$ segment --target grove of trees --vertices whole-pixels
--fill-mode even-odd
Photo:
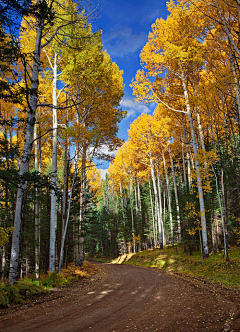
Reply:
[[[102,48],[101,31],[93,31],[90,23],[95,17],[95,11],[86,12],[77,0],[47,0],[23,1],[5,0],[0,3],[0,126],[0,236],[1,278],[13,284],[19,277],[34,273],[60,271],[64,264],[74,261],[76,266],[81,266],[86,252],[91,256],[115,256],[144,249],[180,244],[189,255],[195,250],[200,250],[204,259],[212,252],[223,250],[227,261],[229,245],[240,244],[240,93],[239,89],[240,59],[240,0],[170,0],[167,4],[169,14],[166,20],[157,19],[140,54],[142,68],[136,74],[131,86],[137,101],[156,105],[153,115],[142,114],[132,123],[127,141],[123,143],[117,136],[118,124],[126,114],[119,106],[123,93],[123,73]],[[93,158],[109,158],[101,152],[106,147],[110,150],[118,149],[105,180],[101,179]]]
[[[122,253],[155,247],[161,248],[167,244],[173,245],[179,243],[191,254],[193,250],[201,250],[202,258],[208,257],[209,253],[223,249],[227,261],[229,245],[239,244],[239,154],[240,112],[239,84],[240,36],[239,32],[240,22],[240,2],[236,0],[215,0],[211,1],[191,0],[170,1],[167,4],[169,14],[166,20],[161,18],[156,20],[148,37],[148,41],[142,50],[140,56],[142,69],[138,71],[131,85],[137,101],[157,104],[153,115],[142,114],[133,122],[129,131],[129,138],[118,151],[114,160],[109,169],[109,178],[105,186],[105,207],[113,213],[111,225],[118,243],[118,248]]]
[[[78,1],[66,0],[37,0],[35,1],[3,1],[1,35],[1,95],[0,106],[1,134],[0,138],[1,150],[1,173],[0,177],[1,203],[0,207],[1,219],[1,273],[3,281],[7,271],[10,284],[14,283],[17,278],[35,271],[37,278],[40,271],[51,271],[60,270],[64,263],[68,264],[68,257],[75,261],[75,265],[81,265],[84,259],[84,244],[87,220],[87,204],[93,209],[96,204],[91,199],[99,189],[100,181],[100,174],[93,162],[93,157],[102,157],[101,148],[117,149],[121,142],[117,137],[117,124],[126,114],[119,107],[123,92],[123,84],[122,73],[107,53],[102,50],[101,31],[92,31],[90,21],[94,19],[95,11],[87,13]]]

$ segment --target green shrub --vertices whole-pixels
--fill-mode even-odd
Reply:
[[[46,275],[42,275],[40,279],[37,281],[33,275],[31,278],[25,278],[21,280],[18,280],[15,284],[11,286],[7,283],[5,284],[0,282],[0,307],[8,307],[12,304],[16,304],[24,302],[27,299],[37,295],[42,294],[49,292],[49,289],[61,286],[67,284],[69,284],[72,280],[76,280],[89,277],[92,274],[97,272],[96,268],[89,263],[85,262],[84,263],[81,269],[73,264],[69,264],[68,269],[64,269],[61,273],[54,272],[50,272]]]
[[[17,281],[14,285],[10,286],[7,282],[6,284],[0,283],[0,308],[9,307],[11,303],[12,304],[16,304],[23,303],[25,299],[27,299],[31,297],[39,294],[43,294],[48,292],[42,285],[38,286],[30,279],[25,279]]]
[[[61,273],[59,275],[58,273],[54,271],[55,272],[49,272],[47,276],[47,277],[43,278],[45,277],[41,278],[44,280],[40,280],[40,284],[48,288],[52,288],[61,286],[67,284],[69,284],[71,278],[67,277],[69,278],[64,277]]]
[[[16,282],[16,286],[18,287],[19,293],[19,294],[25,298],[28,298],[35,295],[43,293],[46,293],[46,291],[42,285],[36,285],[36,281],[34,281],[28,278],[24,278],[23,280],[20,280]]]

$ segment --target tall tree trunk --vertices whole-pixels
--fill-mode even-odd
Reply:
[[[160,176],[158,168],[157,169],[157,173],[158,189],[158,193],[159,205],[160,219],[161,227],[163,242],[163,248],[166,245],[165,230],[164,231],[163,216],[162,199],[162,194],[161,183]]]
[[[81,267],[85,258],[84,244],[85,236],[86,216],[86,165],[86,160],[87,146],[85,143],[83,146],[82,159],[81,180],[81,184],[80,203],[80,207],[79,228],[79,260],[78,265]]]
[[[171,164],[172,173],[174,186],[174,190],[176,205],[177,214],[177,218],[178,236],[178,242],[181,242],[181,228],[180,213],[179,204],[177,188],[176,181],[174,166],[171,150],[171,146],[169,144],[169,152]]]
[[[121,181],[119,183],[120,195],[121,199],[122,213],[124,228],[125,226],[126,221],[125,217],[124,204],[123,195]]]
[[[138,204],[139,210],[138,208],[139,219],[143,218],[142,217],[142,211],[141,198],[141,194],[139,180],[137,177],[137,190]]]
[[[151,209],[152,214],[153,228],[153,234],[154,242],[154,246],[156,249],[157,243],[155,228],[155,219],[154,208],[153,203],[152,192],[150,180],[148,180],[149,186],[150,199]]]
[[[187,182],[186,171],[185,156],[184,146],[184,142],[182,140],[182,155],[183,167],[184,181],[184,185],[186,191],[187,186]]]
[[[226,260],[229,261],[228,251],[227,238],[227,229],[225,229],[225,227],[226,223],[225,223],[223,211],[221,202],[221,198],[219,193],[218,184],[217,176],[215,172],[213,165],[212,167],[214,174],[216,183],[217,197],[218,195],[219,204],[221,215],[222,227],[223,231],[224,243],[224,249]],[[223,172],[221,178],[223,179]],[[224,188],[223,182],[222,184],[223,188]],[[223,197],[224,195],[224,189],[223,191]]]
[[[226,260],[228,260],[228,253],[227,234],[227,221],[226,204],[225,189],[224,182],[224,178],[223,161],[222,154],[219,140],[219,136],[218,131],[216,117],[214,113],[214,115],[215,127],[217,140],[220,158],[221,168],[221,182],[222,190],[223,208],[224,208],[223,211],[221,209],[222,215],[221,217],[224,218],[223,230],[224,236],[224,243],[226,251],[225,253],[226,257]]]
[[[156,179],[155,177],[153,163],[151,153],[149,158],[150,162],[150,167],[152,179],[153,185],[154,194],[156,199],[155,198],[156,206],[156,212],[158,224],[159,238],[159,244],[161,250],[163,247],[163,237],[161,223],[161,219],[159,205],[157,189],[156,183]]]
[[[168,175],[164,153],[162,153],[162,155],[164,167],[166,179],[167,189],[168,201],[168,205],[170,221],[171,240],[171,244],[172,246],[174,245],[173,232],[173,225],[172,214],[171,197],[170,187]]]
[[[7,180],[5,183],[5,207],[4,216],[3,227],[4,229],[8,227],[7,223],[9,216],[9,188]],[[3,283],[4,281],[5,276],[6,260],[6,245],[3,245],[2,250],[2,258],[1,275],[1,279]],[[6,153],[7,169],[9,172],[9,160],[8,156],[9,152],[9,145],[7,135],[7,130],[5,126],[4,134],[6,142]]]
[[[129,189],[129,193],[130,205],[131,213],[132,229],[132,233],[134,234],[133,239],[133,245],[134,253],[136,253],[136,246],[135,235],[136,237],[135,231],[134,220],[133,211],[132,198],[132,194],[131,183],[128,184]]]
[[[62,212],[62,240],[63,242],[65,228],[67,217],[67,205],[68,191],[68,187],[69,169],[69,159],[68,146],[68,142],[66,138],[65,147],[64,166],[64,180],[63,193]],[[61,248],[64,247],[61,242]],[[76,227],[75,228],[76,230]],[[74,233],[75,235],[75,232]],[[60,267],[61,269],[61,266]]]
[[[75,163],[73,179],[70,193],[68,205],[67,215],[65,224],[64,231],[61,242],[61,246],[59,264],[59,270],[60,272],[62,268],[63,258],[63,252],[68,226],[70,215],[71,203],[73,191],[76,179],[78,166],[78,150],[74,153],[77,154],[77,157],[75,154]]]
[[[208,257],[209,255],[208,242],[207,233],[207,229],[205,213],[205,209],[203,192],[201,175],[200,168],[201,168],[198,159],[198,152],[197,145],[194,128],[193,123],[192,115],[190,106],[188,92],[187,87],[186,78],[184,73],[182,73],[182,82],[184,93],[185,101],[187,112],[188,119],[190,127],[193,148],[195,160],[195,164],[197,176],[198,193],[200,206],[201,222],[202,233],[203,247],[204,257]]]
[[[188,177],[188,181],[189,191],[191,190],[192,186],[192,177],[191,172],[190,155],[188,145],[186,133],[186,131],[184,119],[184,114],[182,114],[182,121],[184,136],[184,141],[186,148],[187,163]]]
[[[233,99],[233,103],[236,105],[237,109],[236,115],[237,115],[239,130],[239,134],[240,132],[240,98],[239,85],[239,81],[235,66],[235,61],[233,55],[232,49],[229,41],[230,58],[230,62],[233,76],[234,84],[234,88],[236,97],[236,101],[234,97]]]
[[[39,278],[40,262],[40,228],[39,209],[39,205],[38,198],[39,200],[38,186],[36,186],[35,191],[35,199],[36,197],[35,205],[35,275],[37,280]],[[39,174],[38,157],[38,149],[37,130],[37,125],[35,122],[34,131],[34,137],[35,157],[35,172]]]
[[[136,216],[138,216],[139,207],[138,206],[137,191],[136,183],[136,179],[135,177],[133,182],[134,190],[134,194],[135,202]]]
[[[53,137],[52,142],[53,140],[52,155],[52,176],[51,183],[52,187],[51,192],[51,207],[50,230],[50,241],[49,264],[49,271],[51,272],[55,271],[55,256],[56,234],[56,209],[57,199],[56,194],[57,172],[57,54],[58,53],[54,52],[53,76],[53,83],[52,81],[53,89],[52,95],[53,103]]]
[[[201,145],[202,150],[205,150],[205,146],[203,133],[201,121],[199,112],[199,108],[197,106],[196,108],[197,120],[198,126],[198,130],[200,139]]]
[[[25,133],[25,138],[23,154],[21,160],[20,172],[20,176],[29,171],[30,156],[31,156],[33,137],[33,132],[35,121],[36,112],[38,95],[37,95],[39,83],[38,77],[41,63],[40,59],[41,49],[41,45],[42,33],[44,25],[44,18],[39,15],[38,20],[36,31],[37,32],[36,37],[34,55],[32,70],[31,85],[29,107],[27,119],[27,123]],[[19,252],[19,246],[21,226],[21,213],[22,209],[23,199],[24,192],[26,188],[26,183],[24,180],[20,180],[18,187],[16,204],[14,224],[14,230],[12,240],[11,257],[10,262],[9,283],[12,285],[17,279],[18,274]]]
[[[123,222],[124,230],[124,254],[126,254],[127,250],[126,241],[125,234],[125,230],[126,220],[124,208],[124,202],[122,188],[121,181],[119,182],[120,196],[121,201],[122,213]],[[101,242],[101,246],[102,244],[102,238],[100,240]]]

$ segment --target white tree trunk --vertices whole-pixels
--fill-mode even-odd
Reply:
[[[159,206],[158,196],[156,182],[154,171],[152,158],[150,154],[150,159],[149,157],[150,163],[150,167],[152,179],[153,185],[154,194],[156,199],[155,198],[156,206],[156,212],[158,224],[159,238],[159,243],[161,250],[163,247],[163,238],[162,229],[162,225]]]
[[[184,136],[184,142],[186,146],[187,165],[188,177],[188,181],[189,191],[191,190],[192,186],[192,177],[191,172],[190,155],[189,150],[187,142],[186,130],[184,120],[184,114],[182,114],[182,121]]]
[[[66,140],[65,147],[65,151],[64,170],[64,181],[63,192],[62,215],[62,238],[63,240],[63,235],[64,233],[67,216],[67,209],[68,191],[68,179],[69,167],[68,148],[68,143]],[[75,237],[76,230],[76,227],[75,226],[75,230],[73,233]],[[75,250],[75,245],[76,241],[74,241],[74,248]],[[61,246],[62,248],[62,244],[61,242]],[[76,250],[75,251],[76,253]]]
[[[157,243],[155,228],[155,217],[153,203],[152,195],[152,191],[150,181],[148,181],[149,185],[150,200],[151,208],[152,215],[153,227],[153,232],[154,244],[155,249],[157,245]]]
[[[49,264],[49,271],[51,272],[55,271],[55,253],[56,231],[56,193],[57,171],[57,54],[58,53],[54,52],[53,76],[53,83],[52,81],[53,88],[52,94],[53,106],[53,136],[52,159],[52,178],[51,183],[52,187],[51,192],[51,205],[50,228],[50,241]]]
[[[198,129],[200,138],[201,146],[202,150],[205,150],[205,145],[204,140],[202,127],[201,122],[199,111],[199,109],[200,108],[196,107],[197,121],[198,125]]]
[[[133,213],[132,198],[132,194],[131,185],[129,182],[128,186],[129,188],[129,192],[130,206],[131,212],[132,228],[132,232],[134,235],[135,236],[136,236],[135,232],[134,221]],[[133,238],[133,245],[134,253],[136,253],[136,242],[134,236]]]
[[[239,83],[238,78],[235,66],[235,63],[232,52],[231,45],[229,45],[230,53],[230,60],[231,66],[234,82],[234,88],[236,96],[236,103],[238,112],[238,116],[239,120],[238,120],[240,123],[240,100]],[[240,131],[240,128],[239,129]]]
[[[165,157],[163,152],[162,154],[164,167],[166,179],[167,188],[168,204],[169,213],[170,221],[170,225],[171,239],[171,243],[172,247],[174,245],[173,232],[173,223],[172,214],[171,199],[171,195],[169,181]]]
[[[72,195],[74,187],[77,174],[78,166],[78,151],[75,151],[75,163],[73,179],[70,194],[68,204],[67,216],[65,224],[64,231],[61,242],[61,246],[59,264],[59,271],[61,271],[63,262],[63,251],[66,237],[69,220],[70,215],[71,203]]]
[[[44,19],[41,17],[39,17],[37,26],[36,30],[37,30],[35,45],[33,64],[32,69],[31,86],[31,90],[27,120],[27,126],[26,124],[24,147],[23,154],[21,160],[20,172],[20,176],[29,171],[29,167],[30,157],[32,149],[33,135],[33,130],[34,128],[38,97],[37,93],[39,84],[38,77],[40,68],[41,40],[42,39],[43,23]],[[18,187],[16,204],[14,224],[14,230],[12,240],[11,257],[10,262],[9,283],[12,285],[17,279],[18,273],[19,251],[19,247],[21,224],[21,216],[23,199],[24,191],[26,187],[26,182],[21,181]]]
[[[171,164],[172,173],[174,186],[175,199],[176,203],[177,217],[178,235],[178,242],[181,242],[181,228],[180,213],[178,197],[178,195],[176,181],[174,166],[171,150],[170,144],[169,146],[169,152]]]
[[[40,262],[39,264],[40,258],[40,228],[39,209],[39,205],[38,200],[39,196],[38,191],[38,187],[36,187],[35,190],[36,197],[35,208],[35,275],[37,280],[39,278],[39,274]],[[35,157],[35,172],[39,173],[38,158],[38,150],[37,131],[37,126],[35,122],[34,131],[34,137]]]
[[[136,212],[136,216],[138,216],[139,210],[138,204],[137,191],[136,183],[136,179],[135,178],[133,184],[134,182],[134,190],[135,204]]]
[[[158,193],[159,205],[160,219],[161,227],[163,242],[163,248],[166,244],[165,232],[164,228],[163,217],[162,198],[162,194],[161,183],[160,176],[158,168],[157,167],[157,172],[158,188]]]
[[[183,141],[182,144],[182,157],[183,165],[184,181],[184,187],[187,188],[187,182],[186,171],[185,158],[184,143]]]
[[[240,50],[236,44],[227,25],[227,23],[224,14],[221,10],[218,3],[218,0],[214,0],[214,7],[216,7],[218,11],[220,18],[224,27],[225,32],[233,48],[237,54],[240,59]],[[239,3],[238,5],[238,11],[239,9]]]
[[[123,224],[125,228],[126,221],[124,209],[124,204],[123,195],[121,181],[119,183],[120,194],[121,200],[122,211],[123,223]]]
[[[188,119],[190,127],[193,148],[195,160],[195,164],[197,176],[198,191],[200,207],[201,221],[202,234],[203,244],[203,249],[204,255],[206,258],[209,254],[208,244],[207,237],[207,230],[205,212],[204,200],[203,193],[201,175],[200,170],[200,166],[199,162],[197,158],[198,152],[197,145],[194,128],[191,110],[189,100],[185,76],[182,73],[182,82],[184,93],[185,101],[187,112]]]
[[[139,209],[138,210],[139,218],[142,218],[142,213],[141,198],[141,194],[139,180],[137,177],[137,185],[138,201],[138,205]]]
[[[218,184],[217,176],[215,172],[214,168],[212,165],[212,169],[214,173],[216,185],[217,194],[219,203],[220,210],[221,216],[222,225],[224,241],[224,251],[227,262],[229,260],[228,253],[227,243],[226,236],[226,231],[225,227],[223,211],[221,202],[221,198],[219,193]]]
[[[86,215],[86,159],[87,147],[85,143],[83,147],[82,160],[82,164],[81,181],[80,206],[79,228],[79,256],[78,265],[80,266],[82,265],[85,258],[84,245],[85,235]],[[107,201],[108,203],[108,198]]]

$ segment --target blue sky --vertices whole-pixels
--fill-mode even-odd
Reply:
[[[151,114],[153,109],[135,102],[132,94],[132,90],[129,86],[137,71],[140,67],[140,60],[139,56],[141,50],[148,40],[148,34],[151,29],[151,25],[155,22],[156,18],[167,18],[166,1],[163,0],[93,0],[93,6],[97,7],[98,14],[98,18],[93,25],[94,30],[102,29],[102,37],[104,49],[108,51],[113,61],[116,62],[120,69],[124,71],[123,77],[125,86],[125,95],[121,103],[122,108],[128,112],[126,117],[119,126],[119,137],[126,140],[128,137],[128,130],[134,119],[144,112]],[[108,168],[108,163],[104,163],[99,168]]]

